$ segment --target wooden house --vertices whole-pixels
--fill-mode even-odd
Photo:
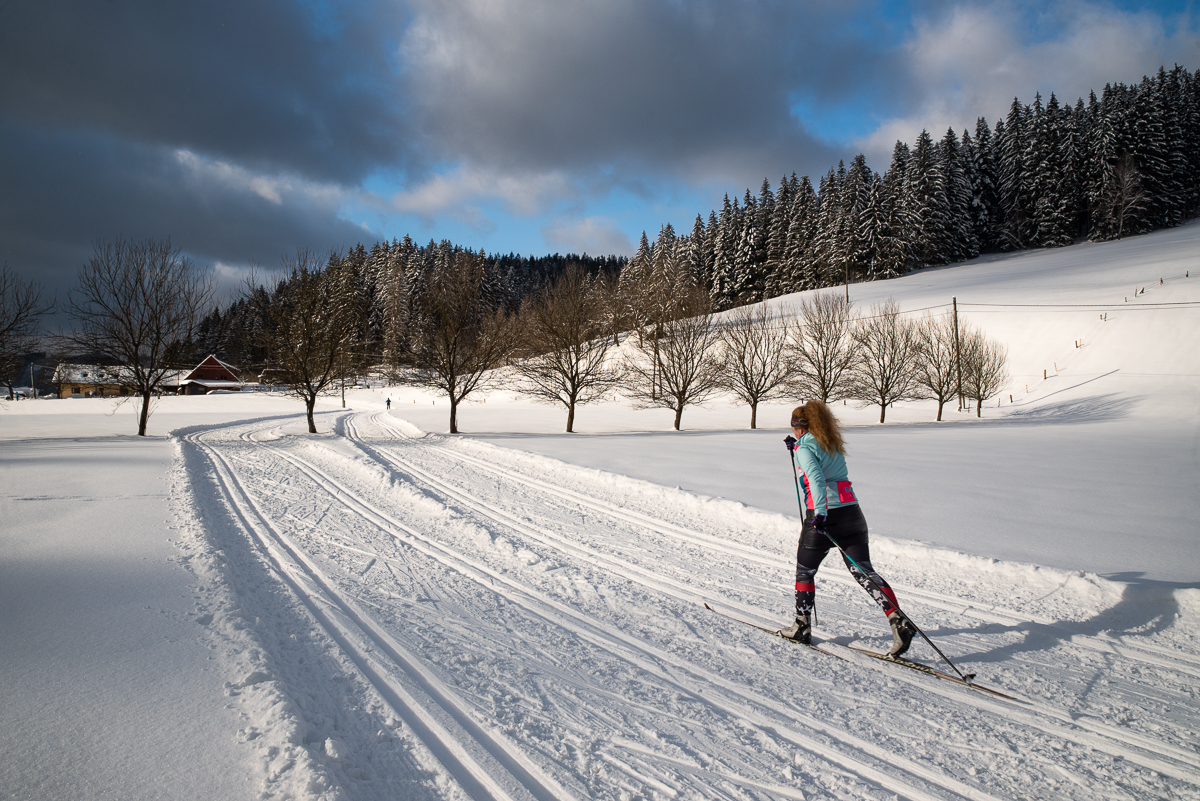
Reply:
[[[210,355],[180,380],[179,385],[182,392],[188,395],[206,394],[214,390],[233,391],[241,391],[245,385],[236,368],[220,360],[214,355]]]
[[[128,368],[117,366],[59,363],[51,380],[56,385],[59,398],[82,397],[103,397],[124,396],[132,393],[133,384],[132,377]]]

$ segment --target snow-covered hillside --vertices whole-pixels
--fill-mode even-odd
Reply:
[[[560,435],[564,413],[499,392],[460,411],[465,436],[444,436],[445,404],[417,390],[359,390],[346,410],[324,403],[317,436],[306,435],[300,404],[274,396],[164,399],[150,425],[158,439],[134,440],[130,415],[101,400],[21,402],[0,410],[3,532],[0,541],[0,674],[8,691],[0,716],[0,797],[417,799],[1184,798],[1200,794],[1200,560],[1195,537],[1200,469],[1200,308],[1148,304],[1200,301],[1200,225],[1119,242],[998,258],[850,289],[858,304],[895,297],[906,310],[949,303],[1011,348],[1013,402],[934,424],[931,404],[899,404],[881,427],[874,412],[843,406],[852,475],[871,526],[874,563],[895,586],[905,609],[958,665],[1010,701],[856,655],[847,645],[884,646],[888,627],[879,611],[832,557],[819,574],[818,632],[834,656],[803,649],[707,611],[702,604],[766,626],[787,620],[796,532],[794,491],[780,440],[789,403],[759,411],[766,431],[746,432],[747,410],[723,403],[684,412],[684,432],[671,432],[669,414],[615,403],[580,409],[577,436]],[[935,652],[919,642],[913,658],[936,666]]]

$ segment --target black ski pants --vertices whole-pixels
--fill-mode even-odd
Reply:
[[[808,510],[797,549],[795,590],[796,608],[797,615],[811,615],[815,605],[815,575],[823,560],[836,543],[841,546],[845,565],[857,582],[881,605],[885,614],[889,614],[897,608],[895,595],[890,586],[873,568],[870,559],[867,523],[859,505],[852,505],[829,509],[826,524],[828,536],[817,531],[813,525],[813,510]]]

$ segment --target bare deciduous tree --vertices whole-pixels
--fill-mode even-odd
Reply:
[[[791,328],[791,311],[781,306],[779,316],[774,319],[768,312],[765,304],[737,307],[726,316],[721,334],[725,369],[722,386],[751,407],[750,429],[756,429],[757,407],[760,403],[778,398],[786,394],[786,384],[794,372],[794,365],[790,356]]]
[[[982,403],[999,392],[1010,381],[1007,369],[1007,347],[989,338],[978,330],[969,329],[962,334],[963,388],[968,399],[976,402],[977,417],[981,417]]]
[[[284,257],[281,271],[268,289],[258,286],[253,276],[248,280],[246,297],[263,319],[262,343],[280,374],[286,391],[304,400],[309,433],[317,433],[313,411],[318,397],[335,392],[338,383],[352,367],[353,316],[337,296],[337,282],[324,270],[316,254],[300,249],[295,255]]]
[[[73,333],[62,335],[61,343],[68,348],[104,357],[124,367],[133,392],[142,402],[138,420],[138,436],[145,436],[152,400],[168,372],[181,366],[179,360],[187,355],[201,320],[211,309],[216,288],[209,271],[198,270],[168,240],[135,242],[119,239],[110,244],[96,242],[92,258],[80,269],[77,288],[69,294],[65,310],[76,326]]]
[[[579,266],[572,264],[560,278],[539,297],[526,303],[522,311],[522,346],[530,355],[515,364],[515,369],[522,378],[522,391],[540,402],[564,405],[567,409],[566,432],[573,432],[576,406],[598,400],[610,392],[620,380],[620,372],[608,357],[613,347],[604,317],[604,300],[600,289]]]
[[[639,344],[636,356],[627,362],[627,368],[632,379],[631,396],[643,406],[673,409],[675,413],[674,428],[679,431],[683,409],[687,406],[702,403],[720,388],[724,367],[717,353],[717,347],[720,335],[712,313],[710,300],[704,290],[694,289],[679,301],[680,316],[663,322],[660,337]]]
[[[494,385],[501,378],[495,371],[508,359],[516,344],[516,327],[502,310],[489,308],[483,296],[482,287],[485,266],[482,257],[467,251],[454,254],[447,265],[432,272],[417,305],[417,328],[413,350],[414,371],[408,379],[413,383],[445,392],[450,402],[450,433],[457,433],[457,406],[473,392]]]
[[[941,421],[944,405],[955,396],[957,389],[957,374],[955,341],[956,331],[953,318],[949,316],[935,317],[927,316],[916,324],[916,360],[914,364],[916,388],[914,396],[923,399],[935,400],[937,404],[937,421]]]
[[[0,269],[0,378],[7,388],[9,400],[14,397],[13,381],[21,365],[21,357],[35,348],[40,318],[53,308],[54,303],[42,300],[42,286],[35,281],[24,282],[6,263]]]
[[[1127,224],[1131,224],[1144,214],[1150,198],[1149,194],[1143,189],[1140,175],[1134,155],[1125,155],[1120,158],[1114,167],[1100,199],[1098,227],[1105,227],[1118,241],[1122,238]]]
[[[819,399],[827,403],[847,396],[854,358],[854,344],[851,334],[852,324],[851,305],[841,293],[835,291],[819,293],[803,298],[800,305],[799,328],[795,329],[791,352],[796,365],[793,381],[789,382],[790,393],[798,397]]]
[[[916,385],[914,371],[916,343],[915,325],[911,321],[901,318],[898,304],[891,298],[882,304],[873,305],[867,316],[859,320],[853,329],[853,338],[856,351],[853,375],[853,398],[881,406],[880,423],[885,421],[887,407],[896,401],[913,398]]]

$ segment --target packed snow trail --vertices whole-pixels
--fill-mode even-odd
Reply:
[[[1034,577],[1044,592],[1015,592],[1011,567],[974,559],[954,571],[908,559],[886,564],[907,610],[956,662],[1019,701],[992,698],[865,657],[849,663],[798,648],[706,612],[704,600],[770,626],[787,617],[795,522],[786,518],[463,439],[425,435],[386,413],[325,414],[333,435],[289,436],[289,421],[272,419],[190,430],[180,442],[200,524],[228,557],[258,566],[228,572],[243,613],[252,617],[270,678],[294,720],[293,757],[321,780],[310,794],[372,799],[396,795],[476,799],[763,798],[1106,798],[1187,797],[1200,792],[1197,609],[1160,604],[1136,634],[1113,635],[1146,610],[1094,577],[1058,573]],[[820,574],[819,632],[823,638],[877,648],[890,636],[883,617],[833,560]],[[916,644],[912,657],[932,663],[932,651]]]

